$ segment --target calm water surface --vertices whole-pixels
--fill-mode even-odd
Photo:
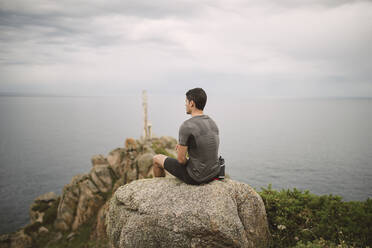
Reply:
[[[220,130],[220,153],[226,160],[226,171],[234,179],[245,182],[259,190],[271,183],[274,189],[295,188],[316,194],[331,194],[343,196],[344,201],[372,199],[372,99],[294,99],[290,100],[248,99],[227,99],[223,101],[209,97],[204,113],[215,120]],[[139,138],[142,133],[142,115],[141,94],[134,96],[112,97],[0,97],[0,234],[13,231],[29,222],[28,210],[33,199],[39,195],[51,191],[60,194],[64,185],[68,183],[75,174],[88,173],[91,168],[90,159],[94,154],[101,154],[105,156],[116,147],[122,147],[127,137]],[[149,118],[153,126],[153,130],[156,136],[168,135],[177,138],[179,125],[190,116],[185,114],[184,95],[168,97],[149,94]]]

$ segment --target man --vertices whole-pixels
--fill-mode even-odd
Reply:
[[[218,159],[219,137],[219,129],[213,120],[207,115],[203,114],[203,110],[206,104],[207,98],[205,91],[201,88],[196,88],[189,90],[186,94],[186,113],[191,115],[191,118],[183,122],[179,130],[179,144],[176,145],[177,159],[172,158],[162,154],[158,154],[153,157],[153,171],[155,177],[165,177],[165,170],[188,184],[199,185],[203,183],[207,183],[218,178],[221,166]],[[186,150],[189,155],[189,159],[186,158]]]

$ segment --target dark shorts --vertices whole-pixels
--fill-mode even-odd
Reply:
[[[164,168],[171,174],[178,178],[184,182],[188,184],[197,185],[199,185],[203,183],[207,183],[213,180],[214,179],[212,179],[207,182],[200,182],[202,183],[197,182],[192,178],[191,178],[186,169],[187,163],[184,165],[179,163],[177,159],[169,157],[167,157],[164,162]]]

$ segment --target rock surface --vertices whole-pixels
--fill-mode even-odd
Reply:
[[[37,197],[34,201],[37,202],[49,202],[57,200],[58,196],[53,192],[49,192],[47,193],[46,193]]]
[[[99,237],[105,237],[106,231],[99,232],[104,229],[104,221],[100,221],[105,214],[105,209],[104,205],[109,195],[122,185],[126,184],[138,179],[153,177],[152,163],[152,159],[156,152],[151,148],[153,143],[165,149],[170,149],[175,147],[176,141],[173,137],[164,136],[159,138],[154,138],[150,143],[145,143],[129,138],[125,142],[125,148],[117,148],[113,150],[108,154],[107,158],[102,155],[95,155],[91,157],[92,168],[88,174],[82,174],[74,176],[69,184],[65,185],[63,190],[57,212],[57,216],[53,226],[58,230],[63,231],[71,230],[75,231],[83,224],[99,213],[99,217],[97,223],[97,230],[94,236]],[[40,216],[35,214],[35,221]]]
[[[29,212],[31,223],[40,222],[42,224],[45,213],[44,213],[47,208],[52,205],[52,203],[58,200],[58,196],[53,192],[48,192],[48,193],[41,195],[34,199],[34,201],[30,206]]]
[[[15,233],[2,235],[0,237],[0,248],[32,248],[32,238],[29,236],[25,234],[23,230],[20,230],[16,232]]]
[[[263,201],[253,188],[246,184],[229,179],[222,181],[216,181],[198,186],[188,185],[175,178],[155,178],[137,180],[118,188],[109,203],[109,209],[106,216],[107,232],[110,242],[113,247],[202,247],[267,247],[271,239],[269,231],[265,208]]]
[[[89,238],[98,242],[98,247],[108,247],[107,236],[107,219],[114,219],[121,220],[123,215],[109,216],[110,203],[109,199],[116,198],[113,193],[123,185],[129,184],[137,180],[143,181],[153,177],[153,156],[159,152],[176,158],[175,146],[178,140],[168,136],[163,136],[159,138],[154,137],[150,140],[137,140],[129,138],[125,141],[125,147],[120,147],[113,150],[105,157],[100,154],[91,157],[92,169],[86,174],[80,174],[73,177],[70,183],[65,185],[60,197],[51,191],[36,198],[30,207],[31,222],[15,233],[0,235],[0,248],[54,247],[56,242],[69,242]],[[140,243],[139,247],[147,247],[156,242],[156,246],[169,247],[169,243],[181,242],[183,244],[173,247],[184,247],[186,243],[193,247],[203,247],[211,245],[217,247],[235,246],[249,244],[249,239],[244,239],[244,235],[241,222],[237,217],[236,198],[221,199],[224,205],[219,205],[208,208],[206,193],[202,188],[191,188],[196,192],[190,191],[189,186],[183,183],[167,172],[165,178],[154,179],[155,184],[147,185],[147,189],[140,187],[138,193],[132,192],[135,196],[130,204],[134,204],[142,209],[154,208],[149,210],[147,219],[144,214],[139,218],[140,222],[136,224],[136,217],[130,217],[131,224],[126,220],[126,226],[139,226],[138,237],[149,231],[151,235],[143,239],[150,242]],[[162,219],[160,225],[156,224],[157,219],[150,215],[157,214],[156,209],[161,210],[162,218],[166,218],[170,214],[169,223]],[[185,210],[186,205],[193,205],[197,199],[201,199],[202,204],[196,208]],[[231,208],[235,214],[230,218],[228,214],[224,213],[225,217],[218,212],[221,207],[225,211]],[[167,239],[154,238],[154,232],[164,236],[169,232],[174,233]],[[153,192],[155,196],[148,196],[150,200],[143,200],[139,195]],[[90,227],[89,236],[79,232],[87,230],[85,223]],[[174,194],[173,198],[164,198],[161,193]],[[110,232],[120,236],[120,231],[116,225],[117,231],[111,228]],[[183,195],[185,189],[195,196]],[[216,190],[214,200],[221,201]],[[126,237],[134,237],[136,231],[132,230],[131,234]],[[220,187],[216,188],[223,193],[228,191]],[[165,229],[170,222],[172,226],[172,230]],[[150,202],[162,204],[160,208]],[[128,209],[132,215],[138,211]],[[188,227],[184,226],[180,221],[188,223]],[[146,205],[138,203],[140,198]],[[192,229],[195,222],[198,229]],[[220,225],[227,217],[226,224]],[[218,239],[212,238],[215,232]],[[70,233],[67,238],[62,234]],[[234,229],[236,233],[231,233],[230,229]],[[199,189],[199,194],[194,190]],[[189,215],[189,221],[185,221]],[[233,223],[233,217],[237,222]],[[151,225],[147,226],[147,220]],[[141,230],[141,224],[145,226]],[[123,212],[128,211],[127,207]]]

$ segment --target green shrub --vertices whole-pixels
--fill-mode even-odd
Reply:
[[[57,216],[57,211],[60,200],[60,196],[56,201],[54,201],[50,207],[45,211],[45,214],[43,218],[43,224],[52,224],[56,218]]]
[[[49,240],[45,240],[40,239],[36,241],[36,242],[38,246],[36,247],[59,248],[64,248],[68,247],[79,248],[91,248],[96,247],[98,248],[107,247],[109,246],[100,245],[100,242],[96,240],[91,240],[90,236],[93,231],[93,230],[96,225],[96,215],[95,215],[88,220],[78,228],[78,229],[74,231],[75,235],[71,240],[67,240],[67,236],[68,236],[70,232],[69,231],[64,233],[63,232],[63,237],[57,242],[49,243],[47,242],[54,237],[50,237],[49,236]]]
[[[176,157],[172,154],[166,151],[166,149],[159,145],[155,143],[153,143],[152,146],[152,148],[156,154],[161,154],[174,158]]]
[[[363,247],[372,245],[372,212],[372,199],[368,199],[364,202],[343,202],[340,196],[327,195],[319,196],[309,193],[309,191],[302,192],[294,188],[293,191],[287,190],[276,191],[272,189],[270,184],[267,189],[263,188],[261,192],[258,192],[261,196],[265,204],[270,230],[274,241],[275,247],[290,247],[296,245],[297,241],[302,241],[297,245],[307,245],[307,242],[311,242],[323,239],[338,244],[344,243],[348,245]],[[314,246],[302,246],[305,247],[317,247],[318,243],[313,243]]]
[[[37,205],[33,206],[32,209],[34,211],[44,212],[45,210],[49,208],[49,206],[47,202],[40,201],[35,203],[37,203]]]
[[[312,242],[308,241],[306,242],[300,241],[292,248],[325,248],[323,247],[332,248],[352,248],[352,246],[349,246],[344,243],[337,245],[335,243],[321,239],[317,239]]]

